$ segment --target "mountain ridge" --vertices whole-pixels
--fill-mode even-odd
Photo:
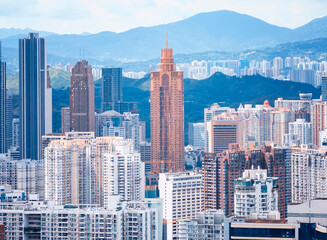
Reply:
[[[327,18],[318,18],[302,26],[295,29],[291,29],[270,24],[262,20],[248,15],[226,10],[212,12],[200,13],[186,19],[170,23],[147,27],[138,27],[119,33],[105,31],[95,34],[63,34],[65,35],[56,34],[47,36],[47,49],[49,53],[62,57],[68,58],[72,56],[78,56],[81,49],[85,49],[85,56],[103,61],[109,59],[121,61],[125,61],[146,60],[160,56],[160,49],[164,46],[166,32],[169,36],[169,46],[171,46],[176,54],[189,54],[198,52],[213,51],[239,51],[247,49],[260,49],[277,45],[282,43],[306,40],[316,38],[327,37]],[[18,48],[17,36],[12,36],[1,40],[4,47]]]

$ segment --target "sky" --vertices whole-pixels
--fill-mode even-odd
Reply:
[[[205,12],[221,10],[230,10],[250,15],[258,18],[272,24],[284,27],[295,28],[300,26],[316,18],[322,17],[327,15],[327,0],[0,0],[0,28],[29,28],[40,31],[47,31],[59,33],[81,33],[85,32],[94,33],[106,31],[122,32],[135,27],[144,26],[150,26],[169,23],[187,18],[201,12]]]

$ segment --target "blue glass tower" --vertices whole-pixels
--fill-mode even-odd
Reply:
[[[1,41],[0,43],[0,153],[5,153],[6,151],[6,80],[5,67],[5,63],[2,63],[1,58]]]
[[[28,37],[19,40],[19,80],[20,102],[20,159],[42,159],[42,135],[52,132],[52,91],[50,83],[47,79],[46,48],[46,42],[44,38],[39,38],[38,33],[29,33]]]

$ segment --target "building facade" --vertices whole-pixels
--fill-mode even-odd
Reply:
[[[202,240],[224,240],[224,218],[225,216],[223,210],[208,210],[203,212],[199,213],[197,218],[188,220],[183,220],[179,222],[179,240],[189,240],[193,239]]]
[[[14,204],[2,204],[0,211],[0,220],[5,226],[6,239],[10,240],[19,239],[81,239],[85,240],[90,239],[115,239],[119,240],[138,239],[162,239],[162,207],[161,202],[157,200],[153,200],[122,202],[118,200],[119,196],[111,198],[111,209],[103,208],[96,206],[56,206],[49,202],[30,201],[26,203]]]
[[[204,111],[204,124],[205,130],[204,135],[205,143],[204,141],[205,146],[204,150],[205,152],[209,152],[209,151],[208,144],[209,146],[208,132],[207,123],[214,119],[214,117],[219,115],[223,113],[232,113],[236,110],[228,107],[221,107],[219,104],[215,103],[208,108],[205,108]]]
[[[0,153],[5,153],[6,151],[6,76],[5,67],[3,69],[3,64],[1,60],[2,49],[1,46],[1,41],[0,43]],[[5,66],[5,62],[4,65]]]
[[[208,145],[208,151],[214,153],[218,153],[229,149],[229,144],[237,143],[243,145],[244,130],[243,123],[235,114],[231,116],[222,114],[214,118],[214,119],[207,123]]]
[[[46,43],[45,38],[39,38],[38,33],[31,33],[25,38],[19,40],[19,83],[20,105],[20,159],[33,159],[37,160],[42,159],[42,135],[44,135],[52,132],[52,89],[47,77]]]
[[[166,233],[167,239],[178,239],[179,233],[179,221],[189,219],[193,219],[197,217],[198,213],[203,212],[203,179],[201,174],[194,172],[181,172],[177,173],[159,173],[159,189],[160,197],[163,201],[163,215],[164,223],[166,227]]]
[[[235,216],[241,217],[252,218],[267,218],[270,212],[278,211],[278,194],[277,187],[278,189],[277,180],[279,178],[273,177],[267,177],[267,171],[259,168],[257,169],[245,170],[242,177],[235,180],[234,208],[234,212]]]
[[[116,194],[120,194],[124,200],[138,200],[144,198],[144,164],[141,162],[139,153],[134,152],[132,140],[115,137],[95,137],[91,138],[82,138],[55,140],[50,142],[44,151],[45,176],[45,194],[47,200],[55,201],[58,205],[75,204],[97,204],[101,206],[108,204],[108,197]]]
[[[10,90],[6,90],[6,150],[8,151],[11,147],[13,144],[13,131],[12,131],[13,113],[14,95],[12,91]]]
[[[86,60],[81,60],[75,64],[75,65],[72,69],[71,83],[70,88],[70,131],[76,131],[81,132],[94,131],[95,126],[94,121],[95,112],[94,103],[94,87],[92,71],[91,67]]]
[[[323,198],[327,198],[327,158],[326,153],[322,150],[316,150],[301,148],[293,148],[291,158],[291,172],[292,176],[291,179],[291,183],[292,203],[302,203],[308,201],[312,199]]]
[[[151,76],[150,97],[151,101],[150,105],[151,109],[151,142],[152,172],[156,174],[163,172],[173,171],[176,172],[184,170],[184,97],[183,72],[179,71],[176,71],[176,66],[173,60],[173,50],[169,48],[167,43],[166,48],[161,50],[161,61],[159,64],[159,71],[151,72]]]
[[[24,192],[27,199],[32,195],[38,194],[39,199],[44,200],[44,166],[42,160],[13,160],[10,156],[6,155],[0,155],[0,166],[2,173],[0,179],[0,185],[9,185],[15,190],[19,190]]]
[[[322,77],[321,91],[322,95],[322,101],[326,102],[327,100],[327,77],[325,76],[326,77]]]
[[[241,150],[238,144],[231,144],[229,150],[221,153],[204,153],[203,163],[204,191],[204,209],[222,209],[226,215],[234,214],[234,198],[235,180],[240,177],[241,177],[246,167],[246,156],[245,151]]]
[[[204,150],[204,131],[205,133],[204,123],[189,123],[188,130],[188,138],[189,140],[188,144],[192,146],[193,146],[194,149],[197,149]]]
[[[101,112],[104,112],[112,110],[116,111],[122,114],[125,112],[136,111],[137,109],[136,103],[130,102],[123,102],[123,90],[122,92],[123,85],[122,68],[102,68],[102,93],[101,108]]]
[[[139,114],[130,112],[126,112],[122,114],[113,110],[112,110],[101,113],[95,115],[95,136],[98,137],[105,136],[122,137],[128,139],[132,139],[134,144],[134,149],[139,151],[140,147],[140,143],[142,131],[142,127],[139,118]]]
[[[312,127],[313,135],[312,133],[313,140],[313,144],[316,144],[314,145],[319,146],[320,140],[320,131],[322,131],[326,129],[327,123],[327,103],[325,102],[317,102],[311,106],[311,117]]]
[[[61,133],[64,134],[67,132],[70,132],[70,108],[68,107],[65,107],[61,108]]]

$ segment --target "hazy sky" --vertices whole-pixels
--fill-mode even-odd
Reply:
[[[205,12],[225,9],[247,14],[261,19],[267,22],[280,26],[294,28],[304,24],[315,18],[321,17],[327,15],[327,0],[0,0],[0,27],[31,28],[35,30],[45,30],[60,33],[73,33],[109,31],[121,32],[137,26],[149,26],[166,23],[187,18],[200,12]]]

